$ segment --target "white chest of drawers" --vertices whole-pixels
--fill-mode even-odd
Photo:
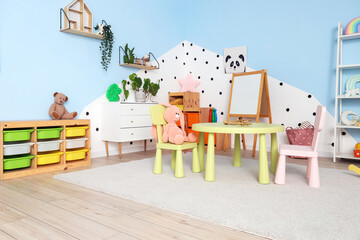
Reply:
[[[149,107],[158,103],[129,103],[109,102],[105,102],[101,104],[101,138],[105,141],[106,151],[108,157],[108,142],[119,142],[119,156],[121,159],[121,142],[137,141],[140,140],[152,139],[151,132],[151,128],[152,126]],[[144,148],[146,151],[146,141],[144,141]]]

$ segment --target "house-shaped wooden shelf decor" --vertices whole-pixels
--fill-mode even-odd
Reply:
[[[64,11],[64,28],[61,28],[61,22],[60,25],[60,31],[79,35],[99,39],[103,39],[103,35],[93,33],[93,29],[92,14],[90,10],[84,2],[83,0],[74,0],[62,10],[60,10],[60,15]]]

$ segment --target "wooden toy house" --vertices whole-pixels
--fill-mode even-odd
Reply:
[[[66,17],[65,15],[64,18],[64,22],[65,28],[69,28],[90,33],[92,33],[93,24],[92,21],[92,13],[84,2],[83,0],[74,0],[68,5],[64,8],[64,11],[69,19],[69,22]],[[70,21],[70,25],[69,27],[69,23]]]

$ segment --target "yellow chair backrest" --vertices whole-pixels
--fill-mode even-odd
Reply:
[[[160,125],[166,125],[167,123],[164,118],[164,113],[167,107],[166,107],[162,105],[155,105],[150,107],[150,112],[152,123],[152,124],[157,126]]]
[[[150,114],[152,122],[152,124],[156,126],[156,134],[158,139],[158,143],[163,143],[162,138],[162,129],[164,125],[164,128],[167,123],[164,118],[164,113],[167,107],[166,107],[162,105],[155,105],[150,107]],[[154,132],[154,129],[153,130]]]

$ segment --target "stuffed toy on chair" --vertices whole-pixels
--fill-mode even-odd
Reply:
[[[164,118],[167,123],[167,124],[164,129],[163,134],[163,142],[170,142],[176,144],[181,144],[184,142],[196,142],[197,138],[197,135],[193,133],[186,135],[184,125],[184,115],[181,110],[181,109],[173,105],[167,104],[161,104],[163,105],[167,107],[167,108],[164,113]],[[175,123],[180,120],[181,129]]]
[[[77,112],[75,112],[69,113],[63,105],[64,102],[68,100],[68,97],[65,95],[61,93],[55,92],[54,95],[54,103],[50,106],[49,111],[49,116],[51,116],[53,120],[64,119],[72,119],[76,117],[77,116]]]

